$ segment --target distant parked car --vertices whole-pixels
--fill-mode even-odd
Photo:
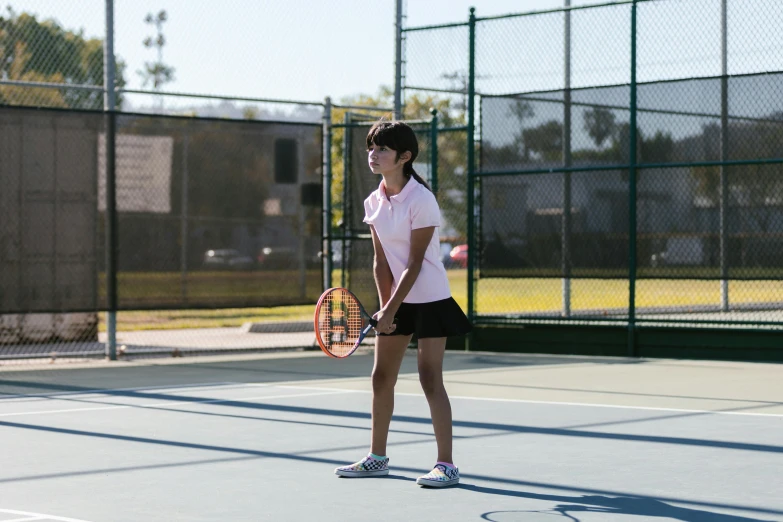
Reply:
[[[296,249],[285,247],[262,247],[257,257],[257,262],[260,268],[275,269],[289,268],[291,269],[298,268],[299,263]]]
[[[450,252],[448,257],[448,261],[447,268],[467,268],[468,254],[468,244],[462,244],[454,247]]]
[[[205,252],[203,262],[203,268],[217,270],[246,270],[251,269],[254,265],[253,259],[249,256],[243,254],[237,250],[233,249],[214,249]]]

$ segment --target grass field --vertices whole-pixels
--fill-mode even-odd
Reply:
[[[118,331],[156,329],[230,327],[240,326],[246,322],[312,320],[313,304],[261,308],[244,308],[189,310],[124,311],[118,313]],[[491,314],[556,312],[562,309],[561,279],[532,278],[526,279],[494,278],[478,280],[476,301],[478,314]],[[641,308],[652,307],[682,307],[716,305],[720,302],[720,283],[716,281],[643,279],[637,281],[637,306]],[[267,274],[262,276],[212,273],[196,275],[188,285],[188,295],[208,299],[215,295],[251,297],[261,295],[274,299],[279,281],[299,276],[292,271]],[[571,283],[572,300],[571,309],[575,312],[582,310],[594,311],[628,309],[628,281],[611,279],[573,279]],[[734,304],[783,303],[783,281],[731,281],[729,287],[730,301]],[[165,295],[170,291],[176,296],[181,286],[178,274],[143,274],[136,278],[124,273],[120,283],[120,291],[129,292],[138,299],[151,295]],[[449,270],[449,277],[453,296],[463,309],[467,310],[467,275],[465,270]],[[308,294],[313,293],[313,303],[320,292],[320,274],[312,273],[307,276]],[[101,314],[100,329],[105,330],[105,314]],[[339,272],[335,272],[332,281],[340,281]]]
[[[539,279],[497,279],[479,280],[477,287],[477,311],[486,314],[552,312],[562,310],[562,284],[560,279]],[[720,304],[720,281],[689,280],[641,279],[636,282],[636,308],[680,308],[714,306]],[[581,310],[597,311],[628,308],[629,284],[627,280],[602,279],[573,279],[571,283],[571,309],[575,312]],[[776,281],[731,281],[729,285],[730,303],[735,304],[746,304],[783,303],[783,283]]]
[[[275,304],[290,302],[315,301],[320,294],[322,286],[321,270],[308,270],[304,272],[304,278],[298,270],[277,270],[273,271],[215,271],[189,272],[184,278],[177,272],[119,272],[117,281],[121,307],[126,308],[153,308],[161,306],[181,307],[197,306],[219,308],[223,302],[234,304],[243,300],[256,303],[265,300]],[[100,285],[101,295],[105,295],[104,280]]]

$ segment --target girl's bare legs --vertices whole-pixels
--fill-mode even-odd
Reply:
[[[376,336],[375,361],[371,379],[373,391],[372,402],[372,422],[371,453],[385,457],[388,434],[394,406],[394,389],[405,351],[411,340],[411,336]]]
[[[443,381],[442,370],[446,344],[446,337],[441,338],[427,338],[418,340],[418,367],[420,382],[430,408],[438,454],[438,461],[453,463],[452,450],[452,415],[450,403]]]

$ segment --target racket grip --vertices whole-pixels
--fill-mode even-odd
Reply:
[[[377,326],[378,322],[374,318],[370,318],[369,321],[370,326],[374,327],[373,328]]]

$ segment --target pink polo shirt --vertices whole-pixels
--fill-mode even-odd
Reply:
[[[365,215],[364,222],[373,226],[380,241],[394,279],[392,291],[394,291],[408,263],[411,243],[410,238],[412,230],[427,227],[436,227],[425,253],[421,270],[413,286],[403,301],[407,303],[424,303],[442,300],[451,297],[447,274],[440,258],[440,252],[438,228],[440,224],[440,211],[434,194],[411,177],[400,193],[387,199],[383,180],[375,191],[364,201]]]

